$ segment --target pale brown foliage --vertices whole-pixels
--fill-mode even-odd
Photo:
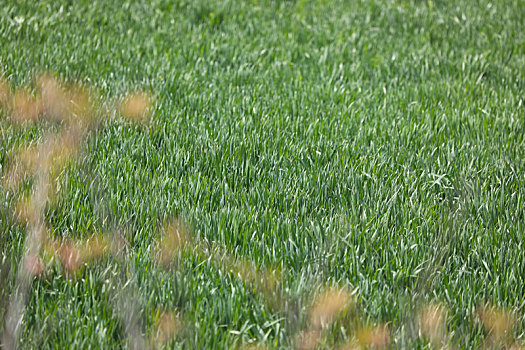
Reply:
[[[158,347],[166,344],[175,337],[180,327],[180,321],[178,317],[175,312],[163,311],[159,311],[156,320],[155,325],[155,329],[153,333],[153,343],[154,347]]]
[[[368,327],[364,328],[357,332],[356,336],[358,340],[358,344],[362,347],[366,347],[381,348],[388,346],[390,342],[390,331],[386,325],[377,325],[379,326]]]
[[[0,109],[5,109],[3,108],[7,107],[10,96],[10,89],[7,83],[1,78],[0,79]]]
[[[70,275],[77,271],[83,264],[85,260],[83,253],[75,243],[65,241],[60,245],[56,252],[58,258],[67,275]]]
[[[147,117],[151,107],[151,100],[150,96],[143,92],[134,92],[124,97],[123,101],[121,103],[119,108],[121,113],[125,118],[136,122],[144,120]]]
[[[478,316],[483,328],[487,331],[488,335],[486,341],[486,347],[502,347],[509,346],[513,337],[512,332],[515,322],[514,316],[511,312],[492,306],[483,306],[478,309]]]
[[[39,255],[33,254],[29,254],[25,256],[23,265],[25,270],[31,275],[34,276],[39,276],[43,274],[45,268],[44,264],[42,260]]]
[[[446,337],[446,311],[441,305],[437,304],[429,304],[422,309],[419,316],[419,322],[421,334],[423,336],[430,341],[430,343],[436,347],[443,345]]]
[[[307,330],[300,333],[296,336],[295,343],[295,348],[298,350],[312,350],[316,348],[319,344],[321,340],[321,332],[318,330]]]
[[[309,313],[309,324],[315,328],[321,328],[331,323],[335,317],[349,307],[352,301],[350,293],[344,289],[333,288],[325,291],[317,296],[314,301]]]
[[[154,257],[160,265],[166,266],[171,263],[175,257],[186,245],[189,241],[189,228],[181,219],[175,220],[164,227],[162,236],[158,244],[158,248]]]
[[[26,122],[33,122],[37,120],[41,110],[41,102],[38,98],[32,97],[27,91],[21,90],[15,91],[12,101],[12,107],[11,120],[16,123],[22,124]]]

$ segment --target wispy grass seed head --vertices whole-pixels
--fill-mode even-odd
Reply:
[[[385,325],[376,325],[378,326],[366,327],[357,332],[356,336],[358,340],[358,344],[363,348],[383,348],[387,346],[390,342],[390,332],[389,328]]]
[[[317,348],[321,341],[321,334],[320,330],[306,330],[298,334],[295,339],[295,348],[298,350],[312,350]]]
[[[23,197],[18,200],[15,205],[15,211],[16,217],[20,223],[27,224],[34,226],[38,225],[38,221],[40,218],[40,209],[42,205],[34,196],[29,196],[27,197]]]
[[[68,98],[65,92],[61,87],[57,79],[49,74],[44,74],[38,78],[38,86],[39,86],[42,98],[42,112],[50,119],[62,120],[66,119],[69,113],[68,106]]]
[[[309,322],[312,327],[319,329],[328,325],[340,314],[354,304],[350,293],[345,289],[335,288],[331,288],[316,296],[309,313]]]
[[[19,90],[15,92],[12,101],[12,110],[10,116],[12,121],[18,124],[23,124],[29,122],[33,122],[37,121],[41,111],[41,100],[30,95],[27,91],[23,90]]]
[[[45,270],[45,266],[40,256],[36,254],[29,254],[24,257],[23,266],[27,273],[28,273],[32,276],[41,276]]]
[[[430,341],[431,344],[436,347],[442,346],[445,340],[446,336],[446,320],[447,314],[446,309],[442,306],[438,304],[429,304],[422,309],[419,316],[419,323],[421,335],[422,336]]]
[[[171,340],[175,337],[180,328],[181,323],[179,318],[175,312],[173,312],[162,310],[157,313],[157,316],[155,321],[154,330],[152,337],[153,348],[159,348],[167,344]]]
[[[165,266],[169,265],[180,251],[189,243],[190,238],[188,225],[178,218],[165,226],[162,231],[162,236],[159,241],[154,256],[155,259],[160,265]]]
[[[56,252],[56,254],[65,272],[68,277],[73,276],[75,272],[79,270],[82,266],[84,264],[85,258],[81,249],[75,244],[73,242],[65,241],[60,244]]]
[[[0,77],[0,110],[5,110],[8,105],[11,93],[9,85],[5,81],[5,80]]]
[[[151,108],[151,97],[147,94],[143,92],[134,92],[124,97],[120,105],[120,111],[123,117],[129,120],[134,122],[138,122],[142,121],[147,118]]]
[[[513,337],[512,331],[515,324],[515,317],[511,312],[494,306],[482,306],[478,308],[478,316],[481,323],[487,334],[487,338],[486,340],[488,344],[500,346],[508,346],[510,343]]]

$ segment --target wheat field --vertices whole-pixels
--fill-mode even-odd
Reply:
[[[525,2],[521,0],[355,0],[271,0],[4,1],[0,7],[0,343],[4,349],[147,349],[168,348],[201,349],[520,349],[525,347],[525,84]]]

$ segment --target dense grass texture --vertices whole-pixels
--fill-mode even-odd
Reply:
[[[45,71],[55,75],[66,85],[72,82],[91,93],[98,125],[82,139],[77,157],[60,169],[54,198],[46,199],[41,212],[50,237],[57,242],[86,242],[95,234],[124,242],[125,250],[69,270],[42,253],[46,271],[30,279],[27,297],[18,298],[29,226],[16,220],[17,200],[38,186],[38,179],[27,180],[18,191],[0,189],[0,332],[6,348],[134,348],[153,347],[222,349],[254,345],[271,348],[347,348],[372,345],[400,348],[520,346],[525,340],[525,34],[525,0],[434,0],[283,1],[253,0],[49,1],[4,1],[0,7],[0,71],[8,89],[39,95],[37,76]],[[0,171],[5,175],[17,147],[38,143],[65,126],[53,120],[13,124],[7,106],[0,111]],[[146,91],[152,102],[148,122],[131,123],[122,119],[117,103],[129,91]],[[18,300],[21,319],[15,334],[7,316]],[[161,250],[178,251],[166,259]],[[14,343],[5,342],[14,333]]]

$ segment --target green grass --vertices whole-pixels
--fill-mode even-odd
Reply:
[[[125,331],[116,309],[120,286],[130,280],[135,290],[141,328],[148,333],[158,307],[179,310],[184,326],[172,345],[185,348],[229,348],[256,341],[277,348],[291,348],[296,331],[304,324],[309,297],[325,284],[339,283],[356,291],[361,318],[371,323],[389,323],[393,348],[425,348],[414,327],[418,306],[431,300],[443,303],[449,310],[448,331],[458,348],[477,348],[483,344],[483,331],[476,320],[476,307],[484,302],[516,311],[515,338],[525,340],[525,106],[525,2],[520,0],[468,1],[265,1],[126,1],[74,1],[8,2],[0,7],[0,71],[16,87],[33,86],[36,73],[49,70],[65,81],[78,81],[94,90],[108,102],[137,87],[150,91],[157,101],[149,126],[132,126],[110,118],[103,129],[86,140],[83,157],[63,173],[60,196],[45,212],[53,236],[79,238],[120,228],[131,245],[129,262],[109,258],[84,268],[76,279],[67,279],[57,271],[34,281],[22,325],[20,345],[26,348],[113,348],[125,345]],[[232,257],[249,260],[262,267],[279,266],[283,271],[283,288],[292,301],[285,311],[273,308],[249,285],[222,269],[204,254],[186,254],[175,268],[165,270],[151,262],[150,253],[162,221],[177,215],[189,222],[197,239],[226,250]],[[26,230],[11,219],[15,197],[2,189],[0,203],[1,311],[9,300]],[[26,141],[40,139],[44,127],[23,128],[12,126],[1,114],[0,170],[6,167],[10,150]],[[326,348],[352,334],[351,328],[346,335],[334,329]]]

